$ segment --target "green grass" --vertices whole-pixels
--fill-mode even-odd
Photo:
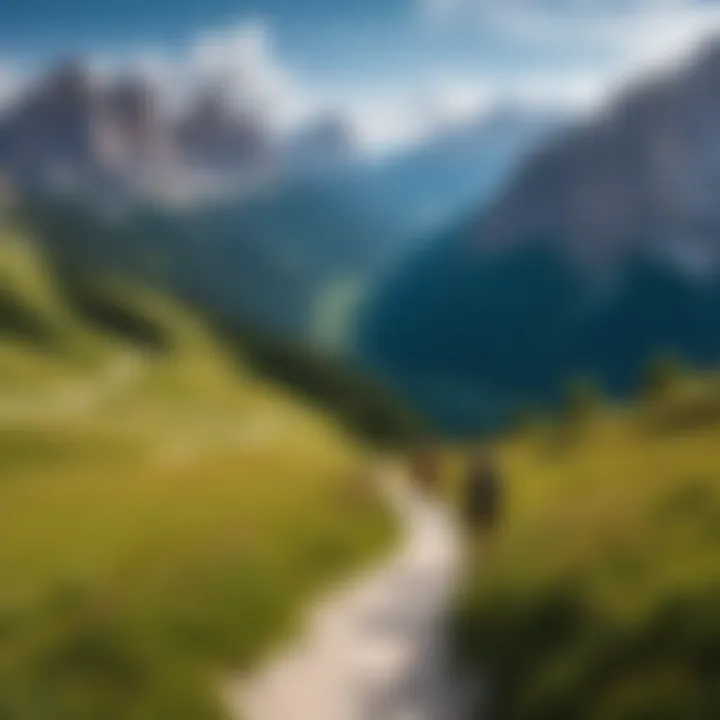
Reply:
[[[523,719],[582,720],[709,719],[720,717],[720,411],[716,380],[705,378],[688,383],[662,402],[624,410],[599,410],[587,426],[570,435],[551,425],[532,428],[500,444],[497,452],[508,482],[508,507],[500,533],[471,574],[457,611],[457,637],[464,654],[490,677],[494,705],[493,716],[509,720]]]
[[[228,672],[247,669],[295,626],[302,608],[325,586],[385,547],[392,536],[392,522],[372,494],[359,494],[352,482],[365,451],[326,417],[240,367],[188,313],[151,294],[103,285],[108,301],[123,318],[123,329],[112,323],[113,333],[101,331],[79,318],[30,256],[2,241],[0,251],[8,269],[0,284],[42,328],[51,328],[55,340],[48,347],[34,337],[0,333],[0,625],[0,718],[6,720],[201,720],[224,717],[216,688]],[[166,347],[150,351],[134,335],[116,331],[139,325],[125,322],[129,316],[161,330]],[[86,394],[92,400],[75,404],[66,398]]]

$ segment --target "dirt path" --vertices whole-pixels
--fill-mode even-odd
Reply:
[[[232,684],[230,702],[236,720],[463,720],[469,710],[449,656],[445,623],[459,571],[460,542],[453,522],[442,508],[421,495],[397,477],[387,484],[387,494],[406,527],[406,539],[400,550],[387,563],[331,598],[311,619],[304,636],[283,655],[246,680]]]

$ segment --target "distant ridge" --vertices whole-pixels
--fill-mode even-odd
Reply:
[[[720,156],[720,43],[712,42],[683,68],[632,87],[600,114],[559,133],[519,164],[502,191],[489,205],[482,197],[463,220],[455,221],[398,269],[366,304],[358,340],[364,358],[414,398],[417,404],[447,427],[463,431],[506,423],[528,404],[558,405],[566,385],[574,376],[590,377],[614,394],[625,396],[638,386],[647,363],[659,354],[673,354],[702,367],[720,362]]]

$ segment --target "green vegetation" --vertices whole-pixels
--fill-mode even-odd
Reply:
[[[682,364],[674,357],[666,355],[657,358],[651,362],[646,370],[646,376],[643,390],[646,400],[650,402],[661,402],[681,383],[683,376]]]
[[[720,395],[715,377],[679,378],[663,366],[660,396],[650,405],[615,410],[598,407],[592,424],[560,453],[554,452],[555,424],[536,425],[498,444],[499,459],[508,482],[508,505],[498,538],[483,556],[461,599],[457,619],[457,640],[468,658],[490,676],[494,707],[491,716],[511,720],[659,720],[666,719],[702,720],[720,717],[720,504]]]
[[[340,355],[342,343],[326,343],[321,347],[299,339],[312,334],[298,331],[318,314],[324,315],[357,304],[358,281],[343,273],[338,281],[333,265],[341,259],[327,257],[328,266],[313,272],[296,266],[300,258],[291,259],[301,245],[312,255],[328,242],[337,247],[335,232],[321,238],[292,230],[292,248],[284,247],[290,228],[270,228],[279,218],[263,202],[249,214],[256,216],[253,223],[240,207],[210,208],[179,217],[148,207],[115,219],[102,216],[80,203],[44,201],[23,206],[17,212],[36,244],[47,252],[54,270],[61,278],[70,303],[87,319],[155,349],[163,349],[162,327],[147,322],[147,297],[140,302],[127,297],[127,288],[115,286],[120,278],[125,283],[162,289],[162,293],[202,310],[203,317],[213,324],[217,336],[254,372],[329,413],[350,432],[372,442],[387,445],[404,444],[426,431],[424,419],[409,411],[402,399]],[[343,266],[358,249],[367,252],[366,243],[351,243],[344,234]],[[264,227],[263,235],[273,242],[257,244],[257,232]],[[15,303],[9,314],[15,322],[21,315]],[[3,324],[3,295],[0,289],[0,328]],[[335,335],[343,318],[331,318]],[[106,277],[116,278],[109,295]],[[104,277],[102,285],[87,278]],[[323,217],[310,215],[322,224]]]
[[[206,720],[223,717],[216,690],[226,674],[252,663],[297,622],[299,610],[319,588],[384,547],[392,535],[390,519],[371,493],[358,493],[354,484],[365,450],[327,415],[314,410],[287,391],[261,379],[184,310],[150,293],[97,282],[75,283],[69,295],[24,240],[6,229],[0,244],[0,632],[0,719],[11,720]]]
[[[316,352],[310,348],[296,345],[250,328],[224,327],[219,332],[256,372],[297,393],[315,406],[322,407],[349,431],[373,444],[393,448],[403,447],[428,433],[426,421],[403,404],[393,392],[374,379],[368,377],[346,360]]]
[[[600,404],[600,394],[595,386],[590,380],[584,379],[577,379],[570,384],[567,396],[565,410],[565,421],[571,425],[585,425],[592,417],[597,410]]]

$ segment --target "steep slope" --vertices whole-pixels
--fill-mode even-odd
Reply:
[[[0,337],[11,340],[0,354],[0,360],[14,357],[28,347],[43,347],[44,353],[30,353],[28,363],[9,361],[1,383],[16,384],[23,373],[36,382],[30,368],[45,362],[48,375],[62,367],[71,373],[101,370],[113,338],[121,337],[153,354],[182,351],[186,357],[212,356],[201,350],[215,341],[184,316],[197,314],[225,346],[230,356],[255,375],[280,385],[296,397],[321,408],[350,431],[376,443],[401,443],[423,431],[424,420],[408,410],[392,390],[375,380],[348,358],[335,357],[286,337],[256,322],[248,323],[229,310],[215,306],[207,299],[210,289],[196,290],[195,286],[203,280],[199,258],[194,265],[192,255],[178,256],[178,248],[171,248],[172,240],[168,226],[159,221],[135,237],[124,226],[107,236],[109,226],[93,212],[63,204],[57,207],[43,206],[44,216],[34,216],[22,233],[6,222],[0,241]],[[40,226],[51,228],[43,242],[35,240],[31,230]],[[176,262],[162,264],[164,250]],[[88,333],[88,327],[101,328],[102,334]],[[162,227],[166,232],[151,233],[152,227]],[[191,227],[183,238],[195,238]],[[185,307],[184,315],[178,316],[177,306]]]
[[[58,283],[41,249],[34,243],[26,231],[21,231],[4,215],[0,215],[0,367],[0,387],[23,388],[31,386],[40,391],[46,381],[52,381],[63,375],[73,375],[97,368],[108,348],[107,340],[91,333],[63,302],[58,301]],[[38,349],[42,352],[27,352]]]
[[[249,202],[223,201],[200,208],[177,211],[143,206],[117,215],[107,214],[84,202],[45,202],[32,206],[28,214],[35,231],[62,265],[120,274],[164,287],[189,301],[219,315],[297,337],[305,332],[317,287],[345,274],[362,273],[381,251],[364,241],[374,235],[359,215],[310,188],[294,188]]]
[[[364,466],[364,446],[292,392],[261,379],[190,313],[157,294],[107,282],[83,286],[80,298],[38,266],[38,256],[7,225],[0,246],[4,305],[0,323],[0,468],[0,607],[2,646],[0,665],[0,717],[16,720],[32,715],[92,720],[102,717],[205,720],[223,717],[215,687],[219,671],[243,668],[294,622],[299,605],[322,585],[386,545],[391,533],[388,517],[362,483],[352,483]],[[16,312],[58,338],[50,345],[38,334],[17,331]],[[77,355],[80,340],[93,352]]]
[[[573,129],[530,159],[498,202],[485,214],[477,214],[469,241],[478,247],[493,248],[514,246],[540,234],[593,271],[609,269],[637,250],[666,255],[693,268],[717,269],[719,216],[715,193],[720,170],[720,135],[716,121],[720,111],[720,91],[716,82],[720,65],[720,40],[707,45],[684,66],[629,87],[607,110]]]
[[[466,431],[506,423],[528,404],[553,405],[559,402],[570,379],[590,376],[614,395],[625,395],[635,390],[649,361],[661,354],[679,355],[697,366],[708,366],[720,359],[720,283],[714,280],[698,281],[669,263],[638,256],[629,259],[611,284],[593,285],[567,258],[547,248],[533,246],[500,252],[481,260],[458,247],[434,247],[377,295],[364,318],[359,337],[360,353],[388,382],[404,389],[417,406],[447,429]]]
[[[567,131],[531,156],[486,212],[482,200],[478,209],[401,266],[364,310],[359,342],[362,352],[385,375],[408,388],[418,404],[431,412],[446,426],[469,429],[509,418],[519,404],[555,402],[570,376],[590,374],[614,393],[629,393],[649,359],[662,351],[679,354],[700,365],[715,361],[718,355],[717,204],[712,201],[717,161],[717,109],[720,105],[714,74],[720,52],[712,45],[691,66],[631,89],[618,103],[594,119]]]

